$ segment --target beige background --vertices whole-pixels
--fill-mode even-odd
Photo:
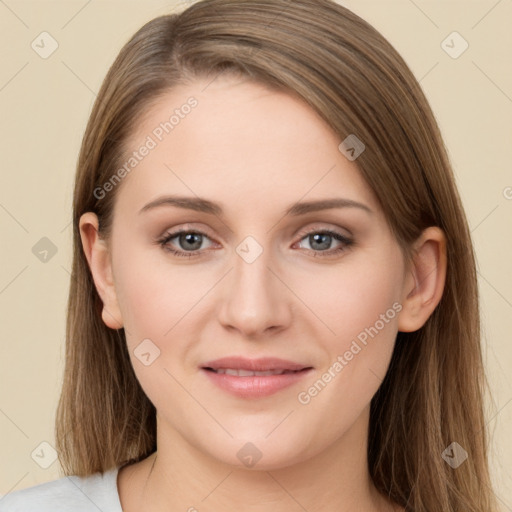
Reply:
[[[95,95],[107,70],[123,44],[145,22],[158,15],[171,12],[179,4],[174,1],[30,1],[0,0],[0,41],[2,52],[0,75],[0,140],[1,154],[0,221],[2,232],[0,291],[2,355],[0,366],[0,495],[60,477],[58,461],[43,469],[39,464],[51,463],[51,449],[41,442],[54,445],[53,421],[62,378],[66,304],[71,262],[71,204],[73,176],[81,138]],[[495,408],[489,407],[488,422],[494,435],[492,447],[492,470],[498,496],[505,512],[512,509],[512,377],[508,369],[512,367],[512,277],[511,268],[512,236],[512,156],[512,71],[510,54],[512,49],[512,0],[434,1],[419,0],[379,1],[341,1],[368,21],[393,43],[411,67],[430,100],[450,152],[478,256],[486,366],[495,399]],[[469,48],[456,59],[446,54],[440,43],[455,30],[468,42]],[[30,45],[45,30],[59,43],[56,51],[44,60]],[[31,250],[43,236],[51,240],[58,252],[43,262]],[[460,49],[462,41],[447,39],[454,52]]]

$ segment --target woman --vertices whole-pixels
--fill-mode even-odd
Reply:
[[[68,315],[65,379],[56,421],[57,447],[66,478],[13,493],[0,501],[0,509],[54,510],[153,511],[167,510],[380,511],[498,511],[489,476],[483,402],[486,385],[480,350],[479,311],[474,254],[467,223],[438,126],[419,85],[400,56],[377,31],[353,13],[330,0],[203,0],[178,15],[157,17],[139,30],[120,52],[99,93],[84,136],[77,171],[74,200],[74,256]]]

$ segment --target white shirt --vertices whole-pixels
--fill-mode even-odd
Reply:
[[[118,467],[104,473],[96,473],[87,477],[69,476],[23,489],[11,492],[0,498],[0,512],[122,512],[117,483]]]

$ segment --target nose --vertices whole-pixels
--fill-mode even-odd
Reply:
[[[243,337],[254,338],[268,334],[267,331],[273,331],[277,332],[285,328],[290,323],[292,315],[291,301],[293,296],[279,270],[279,266],[269,256],[269,251],[264,250],[254,261],[247,259],[235,252],[233,258],[233,269],[226,278],[223,301],[219,313],[219,320],[226,329],[238,330]]]

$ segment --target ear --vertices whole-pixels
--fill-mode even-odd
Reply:
[[[99,225],[97,215],[91,212],[87,212],[81,216],[79,224],[81,238],[83,247],[93,278],[96,288],[103,303],[102,318],[105,324],[112,329],[119,329],[123,327],[122,317],[118,303],[113,279],[112,266],[110,256],[110,251],[106,240],[102,239],[98,230]]]
[[[446,238],[443,231],[439,227],[431,226],[423,231],[413,247],[413,260],[407,269],[402,298],[402,307],[398,319],[398,331],[407,332],[412,332],[421,328],[430,316],[440,301],[443,293],[445,283],[447,266],[446,243]]]

